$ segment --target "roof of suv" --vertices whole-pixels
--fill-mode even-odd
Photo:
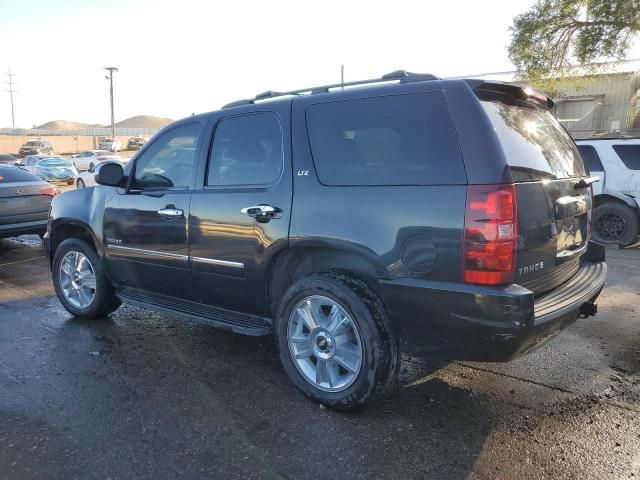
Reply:
[[[621,137],[619,138],[601,138],[579,139],[575,140],[576,144],[591,144],[595,143],[602,144],[614,144],[618,145],[622,143],[631,144],[640,144],[640,137],[630,138]]]

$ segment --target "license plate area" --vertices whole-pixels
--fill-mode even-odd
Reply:
[[[556,258],[560,264],[562,260],[576,256],[585,250],[587,243],[589,218],[588,213],[589,207],[587,198],[584,196],[567,196],[559,198],[555,203],[556,251]]]

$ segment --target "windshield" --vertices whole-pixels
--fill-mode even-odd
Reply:
[[[24,146],[29,147],[38,147],[40,146],[40,142],[38,141],[27,141]]]
[[[482,99],[481,103],[495,129],[510,167],[515,182],[534,181],[544,179],[563,179],[584,176],[586,172],[583,161],[573,141],[553,114],[545,109],[523,101],[501,98]]]
[[[47,168],[52,167],[72,167],[73,165],[72,161],[61,158],[48,158],[41,160],[38,164],[38,166]]]

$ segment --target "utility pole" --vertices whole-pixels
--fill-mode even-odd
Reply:
[[[341,64],[341,88],[344,89],[344,64]]]
[[[15,84],[13,81],[13,77],[16,75],[11,73],[11,69],[9,69],[8,73],[4,74],[8,76],[9,80],[7,83],[10,89],[6,90],[10,93],[11,108],[12,124],[12,128],[15,129],[14,109],[14,105],[13,94],[16,93],[14,89]]]
[[[105,79],[109,80],[110,86],[110,96],[111,118],[111,125],[112,137],[115,141],[115,133],[114,110],[114,106],[113,83],[113,73],[118,71],[118,67],[111,67],[104,67],[108,71],[108,75],[105,75]]]

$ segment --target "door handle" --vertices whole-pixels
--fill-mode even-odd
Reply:
[[[259,222],[264,223],[268,222],[271,218],[281,218],[282,209],[268,205],[254,205],[256,206],[246,207],[241,209],[241,214],[244,214],[254,218]]]
[[[184,216],[184,211],[181,209],[177,209],[173,206],[172,205],[168,205],[168,206],[164,208],[157,211],[157,213],[164,216],[168,216],[177,217]]]

